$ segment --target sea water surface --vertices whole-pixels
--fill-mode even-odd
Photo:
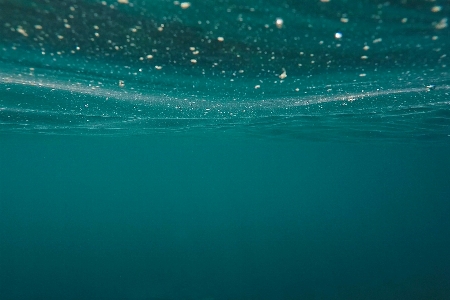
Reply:
[[[0,299],[448,299],[450,295],[450,80],[449,67],[450,33],[448,25],[450,6],[446,1],[249,0],[193,1],[137,0],[0,0]]]

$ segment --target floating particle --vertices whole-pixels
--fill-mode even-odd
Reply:
[[[437,36],[434,36],[433,35],[432,40],[436,40],[440,37]]]
[[[321,2],[326,3],[330,2],[330,0],[320,0]]]
[[[28,35],[26,31],[20,26],[15,30],[21,34],[26,37],[28,37]]]
[[[426,88],[427,91],[430,91],[435,89],[437,87],[434,85],[427,85]]]
[[[367,75],[364,73],[359,74],[360,77],[365,77]]]
[[[440,22],[435,25],[435,28],[438,29],[443,29],[447,27],[448,26],[447,22],[447,18],[444,18],[440,20]]]
[[[337,39],[341,39],[343,35],[341,32],[336,32],[335,35],[336,40]]]
[[[180,6],[182,9],[186,9],[190,7],[191,5],[191,3],[189,2],[182,2],[181,4],[180,2]]]
[[[155,66],[155,69],[160,70],[162,69],[162,66]]]
[[[147,55],[146,58],[148,59],[152,59],[153,57],[153,55]]]
[[[370,49],[370,47],[366,45],[363,47],[363,51],[364,50],[366,51]]]
[[[129,4],[129,0],[117,0],[118,3],[123,4]]]
[[[260,88],[260,85],[254,85],[256,86],[253,88],[258,89]]]
[[[295,90],[296,92],[300,92],[298,91],[301,89],[297,88]]]
[[[124,81],[123,80],[119,80],[119,84],[118,82],[119,87],[124,87],[125,85]]]
[[[191,59],[191,61],[190,59],[191,63],[196,64],[197,62],[197,60],[195,59]]]
[[[407,23],[408,19],[409,18],[404,18],[400,21],[403,23]]]
[[[275,23],[277,27],[277,28],[281,29],[282,28],[284,23],[283,19],[279,18],[277,18],[275,22]]]
[[[220,42],[223,42],[224,40],[224,38],[223,37],[219,37],[216,39]]]
[[[431,11],[435,13],[441,11],[442,9],[442,7],[437,5],[435,7],[434,5],[431,9]]]
[[[283,67],[282,72],[283,73],[279,75],[279,78],[282,80],[286,78],[287,76],[286,71]]]
[[[197,48],[193,47],[188,48],[191,50],[189,51],[195,51],[195,49]]]
[[[343,17],[339,20],[343,23],[348,23],[349,21],[349,19],[345,17]]]
[[[36,28],[34,29],[41,30],[43,29],[42,25],[35,25],[34,27]]]
[[[382,40],[382,38],[378,38],[374,40],[373,39],[373,43],[380,43]]]
[[[366,55],[362,56],[361,55],[361,59],[365,60],[368,59],[368,56],[364,56]]]

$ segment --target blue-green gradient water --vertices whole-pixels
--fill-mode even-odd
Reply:
[[[450,76],[449,72],[450,32],[448,25],[450,6],[447,1],[249,0],[193,1],[135,0],[0,0],[0,299],[219,299],[450,299]]]

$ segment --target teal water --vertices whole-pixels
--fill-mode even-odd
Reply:
[[[0,0],[0,299],[432,299],[450,298],[450,156],[450,76],[448,72],[450,43],[448,20],[450,7],[446,1],[368,1],[321,0],[289,1],[190,1],[190,5],[161,0],[147,1],[44,0],[24,1]]]

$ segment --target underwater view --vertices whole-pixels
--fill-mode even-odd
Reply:
[[[441,0],[190,0],[0,0],[0,299],[105,299],[188,300],[293,299],[450,299],[450,51],[450,2]]]

